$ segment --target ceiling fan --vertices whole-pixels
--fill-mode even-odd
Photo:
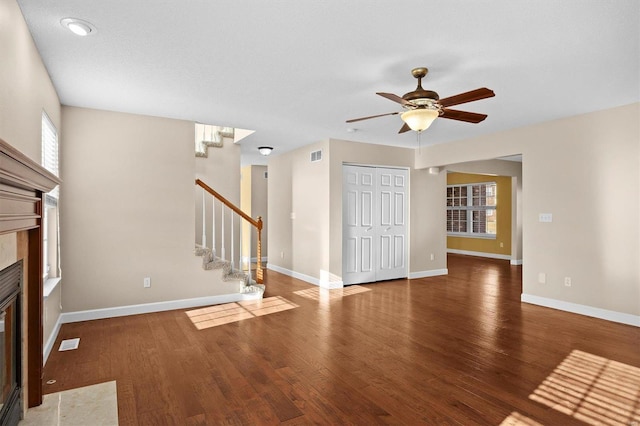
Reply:
[[[428,73],[428,69],[424,67],[412,69],[412,75],[418,79],[417,89],[407,93],[401,97],[391,93],[377,92],[376,94],[403,105],[404,111],[400,111],[348,120],[345,122],[350,123],[385,116],[400,114],[404,124],[398,133],[402,133],[412,130],[420,132],[428,128],[437,117],[445,118],[472,123],[478,123],[484,120],[488,115],[451,109],[447,107],[479,100],[495,96],[494,92],[487,88],[481,88],[442,99],[441,100],[436,92],[422,88],[421,81]]]

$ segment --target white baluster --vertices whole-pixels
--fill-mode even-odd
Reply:
[[[232,273],[234,270],[235,261],[234,242],[234,236],[235,232],[234,225],[234,212],[230,210],[231,218],[231,269]]]
[[[224,207],[225,207],[224,203],[221,203],[221,256],[222,260],[226,260],[225,245],[225,232],[224,221],[225,223],[224,216]]]
[[[205,220],[206,206],[205,201],[206,203],[205,195],[205,191],[203,188],[202,195],[202,247],[206,247],[207,243],[206,234],[206,224]]]
[[[215,197],[212,196],[212,253],[215,260],[216,252],[216,224],[215,203]]]

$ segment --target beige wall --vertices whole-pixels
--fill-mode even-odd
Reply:
[[[270,237],[268,243],[268,251],[271,255],[269,259],[269,265],[275,265],[288,270],[293,270],[292,253],[292,221],[289,216],[292,211],[292,164],[294,152],[284,154],[272,155],[268,160],[269,175],[268,184],[269,199],[268,208]]]
[[[60,133],[61,128],[60,111],[60,103],[56,92],[33,41],[17,3],[13,0],[0,0],[0,49],[1,53],[0,66],[0,138],[4,140],[37,162],[41,164],[41,126],[42,110],[46,112]],[[59,316],[60,310],[55,297],[44,300],[44,309],[47,314],[44,318],[44,342],[48,340]],[[15,234],[11,236],[0,236],[0,260],[0,269],[7,266],[9,257],[15,258],[10,263],[15,261],[17,254],[6,254],[10,245],[15,246]],[[60,284],[53,292],[60,294]]]
[[[269,210],[270,226],[269,263],[318,280],[340,280],[342,273],[342,164],[347,163],[411,168],[414,161],[414,150],[410,149],[359,143],[332,139],[320,142],[269,159]],[[446,242],[444,200],[446,181],[445,173],[431,175],[425,170],[410,170],[410,243],[409,273],[417,273],[446,269]],[[310,163],[310,152],[323,149],[323,161],[315,163]],[[434,261],[430,260],[430,253],[434,253]],[[434,210],[433,205],[442,206]],[[291,212],[295,218],[291,219]]]
[[[240,206],[243,212],[255,219],[261,216],[263,223],[263,228],[261,233],[262,243],[262,257],[268,257],[268,181],[264,176],[268,169],[267,166],[259,165],[250,165],[241,168],[241,202]],[[257,258],[257,249],[255,229],[247,222],[243,220],[243,257]],[[252,243],[249,248],[249,234],[248,234],[250,227],[252,230]]]
[[[638,219],[640,215],[640,103],[625,106],[520,128],[468,140],[426,147],[416,155],[416,165],[421,168],[492,158],[523,153],[523,293],[530,295],[640,316],[640,228]],[[539,223],[538,213],[553,213],[553,223]],[[540,271],[546,274],[546,284],[537,283]],[[564,286],[564,277],[572,277],[572,287]]]
[[[268,257],[268,239],[269,235],[268,228],[268,180],[264,177],[268,170],[267,166],[257,165],[253,165],[251,168],[251,196],[252,200],[251,205],[251,217],[256,218],[261,217],[263,221],[262,240],[262,257]],[[256,245],[252,244],[252,257],[256,257]]]
[[[195,219],[194,192],[195,161],[193,139],[194,126],[192,122],[71,107],[63,107],[64,142],[62,146],[63,170],[65,178],[64,195],[61,201],[61,243],[64,286],[62,293],[63,311],[68,312],[233,293],[239,291],[239,284],[232,282],[215,282],[212,272],[200,269],[201,260],[193,255]],[[151,288],[143,288],[143,277],[151,277]]]
[[[56,127],[60,130],[60,103],[52,83],[44,66],[19,8],[15,0],[0,0],[0,49],[1,53],[0,66],[0,137],[7,142],[37,162],[41,164],[41,114],[44,109]]]
[[[268,186],[269,199],[268,206],[269,228],[270,236],[268,245],[269,265],[273,265],[318,279],[320,275],[320,270],[329,271],[329,164],[328,155],[329,141],[325,140],[270,158],[268,164],[269,173]],[[322,161],[310,163],[310,153],[320,149],[324,152]]]

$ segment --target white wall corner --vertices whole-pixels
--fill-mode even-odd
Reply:
[[[344,284],[340,276],[336,276],[336,275],[324,270],[320,270],[320,275],[319,286],[328,289],[332,289],[343,288]]]
[[[521,298],[522,302],[560,310],[610,321],[640,327],[640,316],[583,305],[573,303],[560,300],[522,293]]]
[[[448,270],[449,269],[446,268],[442,269],[438,269],[422,271],[410,272],[408,276],[409,279],[414,279],[430,277],[445,275],[448,275]]]
[[[45,365],[56,341],[58,335],[62,324],[62,314],[60,314],[52,331],[49,337],[45,343],[43,347],[43,366]]]

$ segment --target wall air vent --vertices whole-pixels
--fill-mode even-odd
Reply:
[[[311,157],[310,155],[311,162],[317,162],[322,160],[322,150],[319,150],[311,152]]]

